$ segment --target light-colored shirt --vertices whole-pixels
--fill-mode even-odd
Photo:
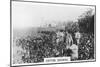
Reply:
[[[81,39],[79,38],[81,38],[81,34],[78,32],[75,33],[75,38]]]
[[[78,58],[78,46],[75,44],[74,44],[69,48],[71,49],[73,53],[72,54],[72,59]]]

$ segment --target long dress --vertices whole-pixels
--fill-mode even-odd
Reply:
[[[71,34],[68,33],[64,36],[66,37],[65,44],[66,42],[66,46],[67,50],[73,43],[73,40]]]

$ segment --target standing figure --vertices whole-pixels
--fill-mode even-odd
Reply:
[[[69,47],[73,44],[73,40],[71,34],[70,34],[67,32],[65,32],[65,42],[67,50],[69,48],[71,48]]]
[[[72,44],[70,48],[72,50],[71,59],[73,60],[77,60],[78,58],[78,46],[76,44]]]
[[[62,42],[64,41],[64,33],[60,31],[59,31],[55,34],[57,35],[56,38],[57,36],[56,43],[59,44],[59,42],[63,41]]]
[[[75,33],[75,36],[77,43],[78,46],[80,42],[79,43],[81,36],[81,35],[79,31]]]

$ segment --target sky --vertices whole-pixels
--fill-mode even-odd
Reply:
[[[85,6],[81,6],[69,5],[53,4],[39,3],[23,2],[19,2],[13,1],[12,4],[12,24],[14,29],[28,28],[31,27],[37,27],[47,24],[54,24],[52,23],[56,24],[60,22],[75,21],[77,20],[77,18],[90,8],[94,8],[95,7]]]

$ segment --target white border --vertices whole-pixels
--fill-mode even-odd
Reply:
[[[61,62],[60,64],[67,63],[71,63],[84,62],[92,62],[96,61],[96,57],[95,53],[96,55],[96,6],[94,5],[87,5],[81,4],[77,4],[63,3],[56,3],[50,2],[46,2],[32,1],[25,1],[26,2],[40,3],[45,4],[49,4],[47,3],[51,4],[55,4],[64,5],[62,4],[67,5],[72,5],[83,6],[87,6],[94,7],[95,9],[95,15],[94,22],[95,20],[94,25],[94,35],[95,39],[94,37],[94,42],[95,46],[94,44],[94,51],[95,49],[94,53],[94,57],[95,59],[89,60],[79,60],[75,61]],[[26,66],[30,65],[28,66],[33,65],[31,66],[37,65],[41,65],[54,64],[58,64],[60,63],[46,63],[42,62],[36,63],[29,63],[17,64],[13,64],[13,53],[12,55],[13,51],[12,50],[13,50],[12,46],[13,42],[12,39],[13,41],[13,24],[11,19],[11,35],[12,33],[11,37],[11,55],[12,53],[11,57],[11,61],[10,59],[11,63],[11,66]],[[13,6],[10,6],[10,10],[11,8]],[[21,2],[25,2],[23,1],[21,1]],[[9,18],[12,19],[12,18],[13,17]],[[18,0],[14,0],[17,1],[18,1]],[[11,13],[10,16],[12,15]],[[10,5],[11,5],[11,4],[10,3]],[[20,1],[19,1],[19,2],[20,2]]]

